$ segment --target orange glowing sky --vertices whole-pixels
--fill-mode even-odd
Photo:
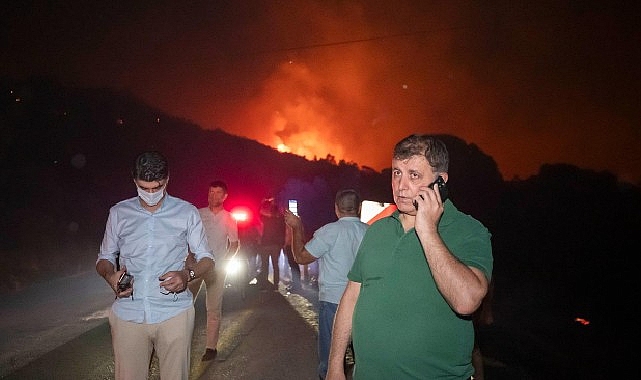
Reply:
[[[379,170],[389,166],[392,144],[411,133],[448,133],[473,143],[495,159],[505,179],[533,176],[544,163],[567,163],[594,170],[608,170],[633,183],[641,183],[641,39],[638,2],[589,1],[581,2],[559,1],[544,5],[529,1],[498,0],[490,5],[472,1],[245,1],[240,2],[204,1],[186,3],[177,1],[87,2],[83,5],[55,7],[38,0],[29,5],[9,5],[1,45],[3,56],[0,72],[22,77],[35,74],[55,77],[64,84],[125,89],[151,105],[207,128],[217,128],[276,147],[284,143],[292,152],[310,158],[332,156]]]

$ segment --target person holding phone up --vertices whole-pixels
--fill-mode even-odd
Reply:
[[[479,221],[459,211],[449,198],[445,201],[443,189],[448,181],[449,155],[444,143],[433,135],[410,135],[397,143],[393,149],[391,172],[392,193],[397,209],[394,213],[373,223],[366,232],[348,275],[349,281],[340,301],[334,322],[327,380],[344,380],[343,357],[351,336],[356,357],[353,373],[353,380],[390,379],[471,379],[474,372],[471,355],[474,343],[474,330],[471,316],[480,305],[487,292],[493,268],[491,234]]]
[[[206,273],[214,264],[200,216],[195,206],[184,200],[170,196],[167,192],[169,177],[168,163],[162,154],[153,151],[142,153],[136,158],[132,172],[133,180],[138,196],[118,202],[110,208],[104,235],[96,263],[96,269],[117,295],[109,314],[115,365],[115,380],[147,379],[152,352],[155,350],[159,360],[161,378],[189,380],[190,356],[195,314],[191,292],[186,291],[188,282]],[[185,269],[185,262],[189,249],[194,253],[197,263],[192,269]],[[121,268],[115,267],[118,258]]]
[[[305,243],[305,235],[302,220],[289,209],[284,212],[285,221],[291,231],[293,256],[297,264],[309,264],[318,260],[319,266],[318,354],[319,358],[318,374],[320,379],[325,379],[327,371],[332,332],[332,326],[340,298],[347,284],[347,274],[353,262],[360,243],[364,235],[368,225],[360,220],[361,200],[359,193],[353,189],[344,189],[337,192],[335,199],[335,212],[337,220],[324,225],[315,231],[311,240]]]

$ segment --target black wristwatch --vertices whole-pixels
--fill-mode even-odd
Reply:
[[[196,277],[195,271],[193,269],[189,269],[188,272],[188,282],[189,282],[195,279]]]

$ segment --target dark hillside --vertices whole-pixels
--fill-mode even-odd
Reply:
[[[200,207],[206,205],[206,189],[210,180],[225,179],[230,187],[229,207],[243,205],[256,209],[262,197],[275,196],[284,204],[287,198],[299,198],[301,214],[309,232],[333,219],[333,197],[338,188],[353,187],[360,191],[365,199],[391,201],[389,176],[345,162],[336,163],[332,157],[311,161],[292,154],[284,154],[255,141],[228,134],[221,130],[204,130],[187,121],[166,115],[124,94],[107,89],[68,89],[45,79],[18,83],[2,82],[2,150],[0,154],[2,231],[0,238],[2,273],[11,279],[2,285],[2,291],[18,288],[38,278],[66,274],[92,265],[101,238],[108,209],[114,202],[136,195],[130,177],[131,162],[139,152],[150,149],[160,150],[168,157],[170,164],[170,193],[188,200]]]

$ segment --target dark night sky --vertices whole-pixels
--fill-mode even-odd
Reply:
[[[283,143],[295,154],[323,158],[328,154],[379,170],[389,166],[393,143],[412,132],[449,133],[476,144],[495,159],[505,179],[533,175],[543,163],[567,163],[590,169],[612,171],[625,180],[641,184],[641,15],[639,2],[633,1],[396,1],[108,1],[56,2],[36,0],[4,4],[0,21],[0,74],[20,79],[35,75],[49,76],[68,86],[123,88],[154,107],[209,128],[217,128],[276,147]]]

